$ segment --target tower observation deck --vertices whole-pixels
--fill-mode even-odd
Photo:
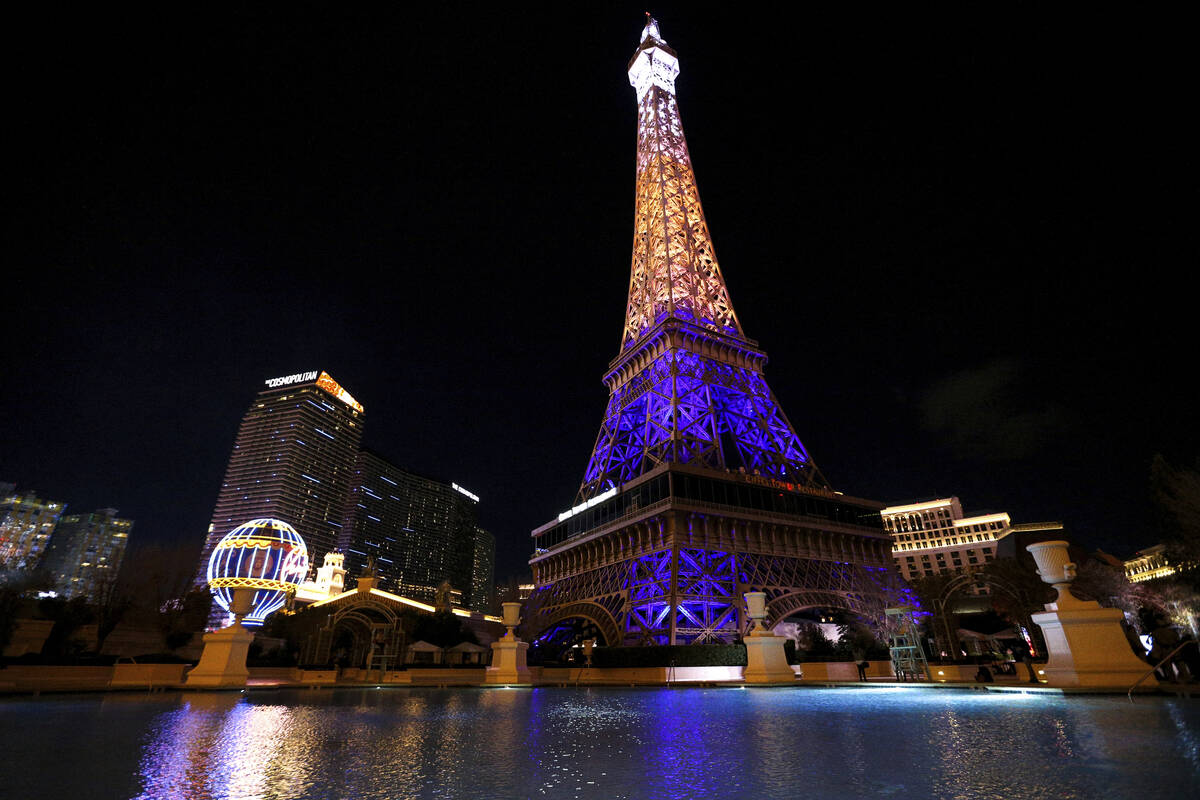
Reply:
[[[890,542],[879,513],[883,505],[834,492],[799,439],[762,375],[767,356],[743,331],[722,276],[702,207],[675,95],[679,58],[662,37],[657,22],[649,17],[627,71],[638,105],[634,232],[628,298],[619,351],[602,378],[611,395],[573,508],[532,532],[535,550],[530,562],[537,587],[530,605],[547,648],[587,633],[609,644],[731,641],[746,630],[742,593],[765,590],[772,623],[808,608],[832,608],[878,618],[900,587],[890,567]]]

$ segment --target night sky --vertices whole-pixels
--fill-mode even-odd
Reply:
[[[521,569],[530,551],[528,532],[572,504],[608,398],[599,378],[619,347],[631,253],[636,105],[624,71],[642,30],[644,7],[615,3],[567,13],[544,7],[436,7],[356,16],[340,6],[236,7],[32,18],[9,23],[9,199],[0,413],[0,478],[85,511],[110,505],[135,521],[134,542],[202,542],[240,419],[267,377],[326,369],[366,407],[365,444],[413,471],[455,481],[482,496],[481,522],[497,536],[498,578]],[[680,58],[679,105],[717,255],[743,328],[771,355],[765,376],[809,452],[838,491],[893,503],[957,494],[968,513],[1008,511],[1016,522],[1064,520],[1073,539],[1126,556],[1154,542],[1147,486],[1152,455],[1190,464],[1200,451],[1195,412],[1196,335],[1193,243],[1176,244],[1195,224],[1193,96],[1176,20],[1046,18],[1041,8],[992,7],[990,15],[875,16],[864,6],[838,18],[662,2],[651,9]]]

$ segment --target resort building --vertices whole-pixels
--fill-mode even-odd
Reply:
[[[13,483],[2,483],[0,487],[0,569],[29,570],[37,568],[54,531],[66,507],[66,503],[38,498],[35,492],[17,492]]]
[[[967,517],[957,496],[925,502],[887,507],[881,511],[886,530],[891,534],[893,563],[907,581],[943,574],[966,574],[996,558],[998,543],[1013,531],[1008,513],[996,513]]]
[[[117,518],[117,509],[107,508],[86,514],[64,516],[58,524],[44,555],[42,567],[53,579],[55,591],[61,596],[68,598],[82,597],[96,601],[115,581],[127,548],[134,521]]]
[[[1137,552],[1133,558],[1124,562],[1124,571],[1127,579],[1132,583],[1143,582],[1175,575],[1177,571],[1176,566],[1171,564],[1167,556],[1165,545],[1160,544]]]
[[[220,539],[239,525],[257,518],[276,518],[293,526],[303,539],[313,560],[335,548],[341,535],[343,516],[364,426],[364,408],[325,371],[312,371],[267,379],[242,420],[218,496],[197,571],[197,583],[204,582],[210,553]]]
[[[1065,536],[1062,523],[1057,521],[1013,524],[1008,513],[1001,512],[966,517],[957,496],[924,502],[886,507],[881,511],[885,528],[891,534],[893,563],[906,581],[948,574],[961,575],[970,574],[997,558],[1013,558],[1032,564],[1032,559],[1024,549],[1027,544]],[[986,593],[986,587],[975,586],[974,593]]]
[[[463,607],[480,612],[488,610],[495,556],[493,536],[477,525],[479,497],[458,484],[429,478],[397,466],[377,453],[364,449],[357,455],[337,547],[344,553],[348,588],[353,588],[357,579],[372,570],[378,587],[411,599],[434,603],[439,585],[446,580],[456,591],[455,598]],[[310,558],[319,557],[310,546]]]

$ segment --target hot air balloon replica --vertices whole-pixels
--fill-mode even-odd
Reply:
[[[263,518],[242,524],[225,535],[213,549],[207,569],[208,584],[218,605],[234,617],[233,625],[204,635],[205,646],[200,662],[187,674],[187,686],[222,688],[245,685],[247,677],[246,654],[255,635],[246,628],[261,627],[266,617],[283,606],[289,596],[307,575],[309,564],[306,545],[294,528],[282,520]]]
[[[207,581],[217,603],[246,627],[261,627],[266,617],[283,606],[288,597],[305,578],[309,568],[309,559],[304,541],[292,526],[279,519],[254,519],[230,531],[213,549],[207,569]],[[238,589],[252,590],[249,612],[239,617],[234,595]]]

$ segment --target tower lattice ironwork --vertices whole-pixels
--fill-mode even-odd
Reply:
[[[836,608],[859,616],[882,618],[885,606],[895,603],[901,586],[891,568],[890,538],[881,524],[881,504],[835,494],[803,446],[762,376],[766,355],[742,330],[716,259],[683,132],[674,87],[679,61],[650,17],[627,71],[639,104],[634,241],[627,308],[619,353],[603,376],[611,397],[574,507],[533,532],[535,551],[530,562],[537,587],[526,614],[540,642],[569,643],[571,637],[598,636],[607,644],[733,641],[747,625],[741,597],[747,591],[766,591],[773,622],[808,608]]]
[[[620,350],[603,379],[610,391],[609,403],[578,495],[583,502],[667,462],[737,470],[807,486],[828,487],[761,375],[767,356],[742,330],[725,285],[707,226],[679,114],[674,85],[679,69],[677,55],[662,39],[656,22],[649,19],[627,73],[639,101],[634,239],[627,309]]]

